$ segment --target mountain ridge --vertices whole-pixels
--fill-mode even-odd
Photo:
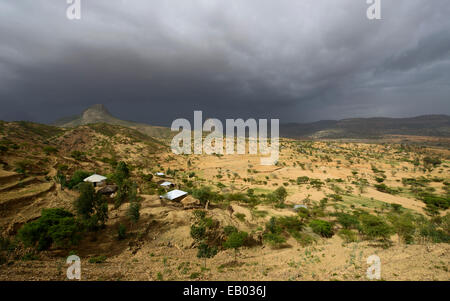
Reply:
[[[450,116],[443,114],[431,114],[405,118],[383,117],[357,118],[349,118],[338,120],[324,120],[306,123],[295,123],[295,122],[280,124],[280,136],[290,138],[336,139],[354,138],[357,139],[377,139],[387,135],[406,135],[419,136],[450,137]],[[148,124],[129,121],[119,119],[113,116],[103,104],[96,104],[86,109],[80,114],[59,119],[51,124],[60,127],[76,127],[82,125],[97,123],[104,123],[129,127],[137,130],[147,135],[159,138],[169,138],[174,136],[169,127],[153,126]]]

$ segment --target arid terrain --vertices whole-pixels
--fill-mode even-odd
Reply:
[[[439,142],[444,147],[427,146],[427,137],[391,137],[392,141],[295,140],[281,139],[280,157],[276,166],[260,166],[260,155],[175,155],[170,152],[168,135],[150,137],[136,129],[102,123],[63,128],[24,122],[0,122],[0,225],[1,231],[0,280],[66,280],[66,257],[75,253],[81,258],[82,280],[367,280],[368,257],[375,254],[381,259],[381,280],[450,280],[450,219],[448,211],[450,200],[450,138],[440,137]],[[64,240],[62,245],[53,243],[68,232],[61,231],[46,248],[39,249],[36,239],[27,237],[22,228],[40,219],[42,209],[61,208],[72,213],[77,224],[86,224],[75,205],[80,196],[76,175],[78,170],[107,176],[107,185],[118,185],[119,191],[106,197],[108,218],[99,227],[78,227],[81,237],[75,242]],[[180,202],[159,199],[166,192],[159,185],[161,181],[169,181],[189,195]],[[117,201],[123,181],[117,180],[119,162],[124,162],[129,172],[126,177],[137,190]],[[215,250],[209,258],[197,258],[201,244]],[[234,233],[244,233],[245,237],[240,244],[227,244]],[[138,218],[130,218],[131,203],[139,203]],[[403,143],[406,138],[417,143]],[[165,176],[157,177],[156,172],[163,172]],[[193,233],[200,228],[200,234]]]

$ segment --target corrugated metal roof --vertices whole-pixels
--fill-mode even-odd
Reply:
[[[180,190],[173,190],[164,195],[164,198],[171,200],[173,200],[185,195],[188,193]]]
[[[172,183],[167,181],[162,183],[161,182],[160,186],[168,186],[172,185]]]
[[[84,179],[83,181],[86,182],[96,183],[101,182],[107,179],[106,177],[96,174],[94,174]]]

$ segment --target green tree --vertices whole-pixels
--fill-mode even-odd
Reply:
[[[203,258],[204,260],[204,268],[206,268],[206,259],[214,257],[217,253],[218,252],[216,247],[212,247],[207,244],[203,242],[198,247],[197,257],[199,258]]]
[[[54,209],[43,209],[40,217],[36,220],[26,224],[18,231],[18,237],[26,246],[35,247],[39,250],[45,250],[49,248],[53,245],[62,248],[66,248],[76,244],[81,240],[82,226],[78,223],[73,214],[60,208]]]
[[[128,166],[125,161],[120,161],[117,165],[113,177],[115,181],[118,185],[121,185],[125,179],[128,179],[130,175],[130,171]]]
[[[202,205],[205,205],[208,200],[212,200],[213,196],[213,194],[210,187],[204,186],[202,187],[194,190],[192,196],[193,194],[193,197],[198,199]]]
[[[314,233],[321,235],[321,236],[329,238],[333,236],[334,232],[333,233],[333,228],[331,223],[327,221],[321,220],[312,220],[309,224],[309,225],[312,229]]]
[[[389,238],[392,233],[392,228],[382,219],[380,217],[368,214],[364,214],[360,217],[361,223],[360,231],[368,238],[371,239],[381,239],[385,240],[389,239]]]
[[[285,201],[288,194],[286,190],[282,185],[281,187],[277,188],[274,192],[275,195],[280,205],[283,205]]]
[[[130,219],[133,223],[137,223],[139,221],[140,215],[140,211],[141,205],[139,202],[135,201],[133,202],[131,202],[127,212]]]
[[[248,236],[248,233],[241,231],[237,232],[234,232],[229,235],[227,239],[223,244],[224,248],[229,249],[234,249],[235,257],[235,261],[237,261],[237,253],[239,249],[239,248],[243,246]]]
[[[108,218],[108,210],[107,203],[105,199],[100,193],[96,193],[92,183],[82,182],[79,187],[80,195],[75,201],[74,206],[78,214],[79,214],[90,230],[96,230],[99,226],[103,226]]]

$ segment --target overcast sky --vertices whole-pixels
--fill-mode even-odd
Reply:
[[[448,0],[382,0],[382,20],[371,21],[366,18],[367,0],[81,0],[81,20],[69,21],[66,17],[67,0],[0,0],[0,119],[50,122],[61,117],[77,114],[92,104],[103,103],[116,117],[153,124],[170,125],[174,118],[192,118],[194,110],[204,110],[204,116],[222,118],[280,118],[280,122],[306,122],[319,120],[377,116],[404,117],[425,114],[450,114],[450,6]]]

